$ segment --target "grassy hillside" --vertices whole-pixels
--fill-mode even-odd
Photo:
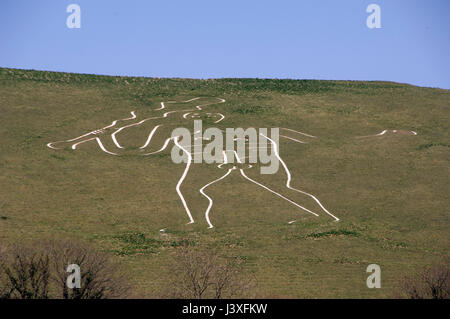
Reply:
[[[126,268],[134,285],[147,297],[157,297],[165,281],[161,274],[167,266],[169,254],[181,240],[191,240],[194,244],[218,247],[224,253],[245,257],[247,271],[253,273],[258,282],[258,294],[264,297],[364,297],[391,297],[398,277],[448,255],[449,241],[449,91],[388,82],[234,79],[216,79],[206,80],[117,77],[0,69],[0,242],[9,243],[50,237],[83,239],[114,255]],[[307,145],[280,139],[280,153],[293,174],[292,185],[318,196],[328,209],[342,219],[336,223],[330,218],[308,215],[234,173],[207,191],[215,199],[211,214],[215,227],[209,230],[202,214],[209,203],[199,192],[199,188],[216,177],[217,168],[196,165],[183,185],[183,191],[190,204],[196,223],[187,226],[188,219],[174,188],[185,166],[171,163],[169,151],[150,157],[131,155],[117,157],[106,154],[94,143],[85,143],[77,149],[52,150],[45,145],[53,141],[70,139],[129,116],[133,109],[138,116],[150,116],[162,101],[186,100],[195,97],[218,97],[226,99],[225,103],[208,106],[208,112],[221,112],[227,117],[218,127],[285,127],[318,136]],[[382,289],[367,289],[365,268],[372,263],[380,264],[382,272]],[[278,174],[259,179],[275,189],[282,190],[283,176]],[[361,138],[356,137],[376,134],[386,129],[391,130],[382,136]],[[123,138],[132,142],[138,137],[128,132]],[[304,198],[291,194],[297,200],[313,205]],[[418,135],[404,133],[414,130]]]

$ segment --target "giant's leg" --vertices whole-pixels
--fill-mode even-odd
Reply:
[[[299,189],[292,187],[291,184],[292,177],[290,172],[285,162],[283,161],[278,152],[278,148],[276,143],[270,138],[262,134],[260,135],[264,137],[271,143],[273,151],[280,162],[285,172],[287,177],[285,186],[289,189],[307,196],[313,200],[321,209],[324,212],[330,216],[336,221],[340,221],[337,217],[327,210],[317,197],[309,193]]]

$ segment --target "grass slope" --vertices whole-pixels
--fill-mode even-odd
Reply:
[[[388,82],[234,79],[212,79],[208,80],[114,77],[6,69],[0,69],[0,241],[8,243],[50,237],[79,238],[90,241],[105,251],[110,251],[127,268],[134,283],[144,296],[156,297],[164,283],[163,273],[172,249],[186,240],[198,245],[216,246],[225,253],[243,256],[247,260],[246,267],[258,280],[260,297],[391,297],[398,276],[448,255],[449,239],[449,91]],[[197,223],[186,226],[187,217],[175,191],[175,185],[185,167],[171,163],[168,153],[150,158],[134,156],[114,157],[102,152],[93,144],[86,144],[78,150],[52,150],[46,147],[47,142],[72,138],[109,124],[112,120],[129,116],[131,110],[146,115],[162,101],[188,99],[198,96],[226,98],[227,102],[207,109],[227,115],[222,127],[288,127],[321,137],[312,143],[302,145],[287,141],[282,142],[280,152],[293,173],[293,186],[317,195],[329,210],[342,219],[338,224],[330,218],[317,218],[295,210],[292,206],[234,174],[207,191],[215,200],[211,215],[216,227],[210,231],[202,215],[208,203],[197,190],[215,175],[214,169],[205,169],[203,175],[194,169],[186,181],[196,187],[183,187]],[[365,268],[371,263],[380,264],[382,271],[382,289],[367,289]],[[356,136],[375,134],[385,129],[414,130],[418,135],[389,134],[378,138],[355,139]],[[293,219],[299,220],[290,226],[287,222]],[[162,228],[168,229],[164,235],[158,231]]]

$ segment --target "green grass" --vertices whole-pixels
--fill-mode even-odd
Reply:
[[[305,238],[311,238],[316,239],[329,237],[336,236],[354,236],[354,237],[358,236],[358,233],[354,231],[342,229],[336,230],[332,229],[334,230],[327,231],[325,232],[313,233],[306,235]]]
[[[418,149],[420,150],[427,149],[433,147],[448,147],[446,148],[450,147],[450,144],[440,143],[426,143],[428,144],[423,144],[419,145]]]
[[[175,246],[188,244],[219,249],[223,254],[241,256],[245,261],[246,270],[257,278],[259,295],[265,297],[362,298],[391,297],[396,283],[401,276],[448,255],[449,239],[449,133],[448,126],[450,91],[389,82],[246,79],[212,79],[206,80],[115,77],[8,69],[0,69],[0,242],[11,243],[50,237],[83,239],[112,254],[126,269],[135,287],[148,297],[158,296],[166,281],[163,275]],[[71,138],[109,124],[112,120],[129,116],[131,110],[142,116],[151,114],[161,101],[190,99],[197,96],[226,98],[226,103],[208,107],[208,112],[221,112],[227,117],[218,127],[288,127],[320,137],[308,144],[298,144],[284,139],[279,152],[293,173],[292,186],[315,194],[330,211],[342,220],[337,224],[330,218],[309,216],[233,173],[222,182],[208,188],[207,193],[215,199],[210,216],[216,228],[208,229],[203,214],[208,204],[197,189],[218,176],[217,168],[195,165],[182,188],[197,223],[190,225],[174,188],[185,167],[171,163],[169,151],[150,157],[132,156],[114,157],[101,152],[97,146],[87,143],[78,150],[52,150],[45,146],[48,142]],[[372,263],[380,264],[382,271],[382,289],[367,289],[365,268]],[[385,129],[412,130],[419,132],[417,136],[391,133],[379,138],[355,139],[356,136],[375,134]],[[272,176],[250,175],[280,191],[285,177],[278,173]],[[309,208],[315,204],[299,195],[288,193]],[[137,136],[129,135],[129,142]]]
[[[122,256],[128,255],[147,254],[156,253],[162,248],[175,248],[184,245],[195,245],[195,243],[185,239],[175,240],[167,240],[157,239],[149,237],[145,234],[140,232],[135,232],[127,232],[117,235],[112,236],[112,238],[117,240],[120,247],[119,249],[112,250],[115,254]]]

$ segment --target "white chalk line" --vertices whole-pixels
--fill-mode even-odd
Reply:
[[[171,137],[166,140],[163,146],[160,150],[142,155],[148,155],[160,152],[167,148],[170,140],[174,139],[175,145],[188,155],[188,160],[184,171],[176,186],[176,190],[182,202],[191,223],[195,222],[185,200],[180,188],[189,170],[192,160],[192,154],[185,148],[179,144],[178,137]],[[209,205],[204,214],[210,228],[214,227],[209,218],[209,213],[213,204],[213,200],[203,191],[209,186],[227,177],[236,166],[226,172],[223,176],[205,185],[200,189],[200,193],[209,200]],[[286,165],[279,156],[275,148],[275,153],[277,157],[281,162],[288,176],[286,187],[309,196],[315,200],[325,212],[334,218],[338,221],[339,219],[326,210],[317,198],[310,194],[294,188],[290,186],[291,175]],[[188,110],[182,110],[180,111],[173,111],[165,112],[162,117],[154,117],[145,119],[135,123],[118,128],[115,132],[111,134],[113,141],[118,148],[123,148],[118,142],[115,135],[126,128],[139,125],[151,119],[165,118],[170,114],[176,112],[183,112]],[[245,174],[243,169],[240,169],[241,175],[248,180],[286,200],[296,206],[318,217],[318,215],[280,194],[250,178]],[[119,155],[106,150],[99,137],[95,137],[73,144],[72,149],[76,149],[79,144],[95,139],[102,151],[112,155]],[[105,129],[115,126],[118,120],[114,120],[110,125],[106,126],[99,130],[95,130],[82,135],[73,139],[67,140],[65,142],[74,141],[92,134],[96,134],[101,132]],[[161,125],[156,125],[150,133],[145,144],[139,148],[143,149],[149,145],[154,134]],[[282,128],[302,135],[315,138],[315,136],[290,129]],[[281,136],[299,143],[307,143],[296,139],[283,135]],[[136,118],[135,111],[131,111],[131,117],[121,120],[130,120]],[[221,122],[225,117],[222,113],[217,113],[222,117],[213,123]],[[236,151],[233,151],[238,163],[242,163]],[[59,149],[52,146],[57,142],[47,143],[48,148]],[[277,147],[275,142],[262,134],[260,134],[264,137]],[[215,103],[194,106],[201,111],[201,106],[210,105]],[[226,152],[224,151],[224,165],[227,161]],[[182,118],[186,118],[191,113],[185,113]],[[183,102],[189,102],[200,98],[194,98]],[[165,108],[164,102],[161,102],[161,109]],[[225,100],[218,97],[222,104]],[[179,103],[175,101],[169,101],[168,103]],[[417,135],[417,133],[410,131],[414,134]]]
[[[205,212],[205,218],[209,226],[209,228],[213,228],[214,227],[210,220],[209,215],[209,213],[213,205],[213,201],[204,191],[204,189],[213,184],[227,177],[232,171],[232,169],[228,169],[227,173],[225,174],[221,177],[207,184],[200,189],[200,193],[208,199],[209,203],[207,208]]]
[[[199,97],[195,97],[197,98],[193,98],[185,101],[172,101],[160,102],[161,107],[157,109],[154,110],[161,110],[165,108],[165,103],[169,103],[167,104],[174,103],[187,103],[201,98]]]
[[[221,113],[216,113],[218,114],[222,117],[218,120],[213,123],[218,123],[224,119],[225,119],[225,116]]]
[[[305,136],[313,138],[317,138],[318,137],[308,134],[302,132],[287,128],[279,128],[281,129],[294,132]]]
[[[219,120],[214,121],[213,123],[218,123],[222,121],[222,120],[226,118],[225,117],[222,113],[215,113],[221,116],[220,117]],[[183,118],[186,119],[189,114],[193,114],[193,116],[196,116],[201,117],[197,114],[199,113],[186,112],[188,113],[183,114]],[[210,115],[209,116],[213,115],[213,113],[206,113],[206,115]]]
[[[131,112],[132,117],[124,119],[125,120],[129,120],[137,118],[136,117],[135,111],[131,111],[130,114]]]
[[[361,136],[355,137],[357,138],[362,138],[373,137],[382,136],[386,134],[386,133],[390,131],[390,130],[384,130],[380,132],[380,133],[372,135]],[[405,130],[408,132],[412,133],[414,135],[418,135],[417,132],[409,130]],[[396,130],[391,130],[394,133],[396,133],[400,130],[394,129]]]
[[[188,158],[185,169],[176,186],[175,189],[180,198],[191,223],[194,223],[194,220],[183,195],[180,188],[188,173],[192,161],[192,157],[191,153],[178,143],[178,136],[166,139],[162,148],[157,151],[144,154],[142,155],[148,155],[158,153],[166,149],[170,141],[173,139],[176,146],[186,153]],[[154,119],[165,118],[169,114],[177,112],[185,112],[191,110],[182,110],[165,112],[162,117],[153,117],[142,120],[140,122],[120,127],[111,134],[111,137],[117,148],[124,149],[117,140],[115,135],[117,134],[126,128],[139,125],[149,120]],[[76,150],[78,145],[95,139],[101,150],[110,155],[118,155],[118,154],[108,151],[104,146],[99,137],[94,137],[75,143],[70,147],[74,150]],[[115,126],[119,120],[114,120],[111,124],[102,128],[87,133],[75,138],[63,141],[57,141],[60,142],[71,142],[88,136],[92,134],[102,133],[106,129]],[[144,145],[139,148],[143,149],[149,145],[153,136],[156,131],[162,124],[155,126],[150,133]],[[210,226],[212,226],[209,220],[209,211],[212,206],[212,199],[203,192],[204,189],[218,180],[217,180],[210,183],[201,189],[201,193],[208,198],[211,202],[206,216]],[[131,111],[131,117],[123,119],[121,120],[128,120],[135,119],[136,117],[135,111]],[[196,109],[201,110],[201,106],[211,105],[217,103],[209,103],[195,106]],[[220,119],[214,122],[215,123],[222,121],[225,117],[222,113],[216,113],[220,115]],[[59,149],[52,145],[58,142],[51,142],[46,145],[53,149]],[[199,99],[200,97],[184,101],[188,102]],[[224,103],[226,99],[216,98],[222,101],[219,103]],[[161,109],[165,108],[164,102],[161,102]],[[189,113],[183,115],[184,119]],[[226,154],[224,154],[225,160],[226,162]],[[212,112],[207,114],[212,115]]]
[[[118,155],[118,154],[111,152],[107,150],[106,149],[103,145],[99,137],[94,137],[86,140],[84,140],[80,142],[74,144],[70,147],[74,150],[76,150],[77,146],[81,144],[95,139],[97,142],[102,151],[103,151],[109,154],[114,155]]]
[[[161,148],[162,149],[160,149],[156,151],[143,154],[141,154],[145,156],[155,154],[161,152],[166,149],[169,143],[173,138],[167,138],[165,141],[165,142]]]
[[[107,150],[106,150],[101,141],[100,138],[96,137],[97,142],[100,148],[105,152],[112,155],[118,155],[118,154],[111,152]]]
[[[214,227],[210,220],[209,215],[211,209],[213,205],[213,201],[212,198],[207,195],[204,191],[207,187],[227,177],[232,171],[236,169],[235,165],[233,168],[227,170],[229,171],[219,178],[212,181],[203,186],[200,190],[200,193],[208,199],[209,203],[207,208],[205,212],[205,218],[209,226],[209,228],[213,228]],[[228,164],[227,150],[223,151],[222,150],[223,158],[223,163],[217,166],[220,168],[223,164]],[[230,150],[230,151],[235,153],[237,161],[240,163],[240,159],[238,155],[234,150]]]
[[[47,147],[54,149],[60,149],[55,147],[52,144],[63,142],[71,142],[82,138],[92,134],[96,135],[97,134],[102,132],[106,129],[107,129],[116,125],[119,120],[115,120],[111,123],[111,124],[104,127],[103,128],[94,130],[79,136],[71,139],[58,141],[54,142],[51,142],[47,144]],[[128,120],[135,119],[136,117],[135,111],[132,111],[130,112],[132,116],[133,117],[121,119],[120,120]],[[74,148],[72,147],[72,149],[76,149]]]
[[[85,140],[84,140],[80,142],[74,143],[71,147],[74,151],[78,145],[95,139],[95,137],[89,139]]]
[[[254,183],[273,193],[282,198],[286,200],[296,206],[316,216],[320,216],[319,215],[315,213],[300,205],[284,196],[278,193],[264,185],[250,178],[246,175],[245,174],[243,169],[240,169],[240,172],[242,176]],[[239,157],[237,152],[233,150],[234,153],[237,161],[238,163],[242,163],[241,159]]]
[[[142,149],[143,149],[148,146],[151,141],[152,138],[157,129],[161,126],[163,125],[158,125],[156,126],[155,126],[151,132],[150,132],[148,137],[144,145],[139,148]]]
[[[293,190],[306,195],[312,198],[324,211],[326,213],[335,219],[335,221],[339,221],[339,218],[338,218],[327,210],[322,204],[315,196],[311,194],[292,187],[291,188],[290,182],[291,184],[291,174],[287,166],[284,161],[283,161],[279,155],[278,149],[278,145],[270,138],[261,133],[259,134],[261,135],[270,141],[274,147],[273,148],[275,154],[278,159],[281,163],[287,175],[287,178],[286,187]]]
[[[161,107],[154,110],[161,110],[165,108],[165,104],[183,103],[187,103],[196,100],[203,98],[201,97],[197,97],[184,101],[171,101],[161,102]],[[206,104],[202,104],[195,106],[196,109],[201,110],[202,110],[201,106],[206,106],[210,105],[219,104],[217,103],[208,103]],[[221,98],[214,97],[214,98],[219,100],[220,102],[218,103],[223,103],[227,101],[226,100]],[[205,96],[204,98],[206,98]]]
[[[144,154],[142,155],[148,155],[155,154],[161,152],[166,149],[170,141],[173,140],[175,145],[179,148],[185,153],[187,154],[187,161],[185,169],[177,184],[175,188],[177,193],[190,220],[188,224],[190,224],[194,223],[194,220],[190,211],[187,205],[187,203],[182,193],[180,188],[188,173],[192,162],[192,154],[179,144],[178,140],[179,136],[175,136],[177,137],[173,137],[166,139],[164,144],[162,148],[157,151]]]
[[[186,103],[196,100],[200,99],[202,97],[195,97],[197,98],[188,99],[190,100],[180,101],[170,101],[162,102],[160,103],[161,107],[157,109],[154,110],[160,110],[165,108],[165,103],[169,104],[174,103]]]
[[[116,146],[117,147],[123,149],[123,148],[118,142],[116,138],[116,134],[117,134],[123,130],[123,129],[128,128],[130,127],[139,125],[145,122],[146,121],[151,119],[152,118],[148,118],[146,119],[139,121],[141,122],[131,124],[129,125],[124,126],[119,128],[111,134],[111,137],[113,141]]]
[[[192,157],[190,153],[178,143],[178,136],[174,138],[174,141],[175,145],[185,152],[187,154],[188,158],[185,169],[183,173],[176,186],[176,190],[182,202],[187,214],[188,215],[190,220],[189,224],[195,223],[194,222],[194,220],[185,200],[181,191],[180,188],[189,170],[192,161]]]
[[[112,138],[115,145],[119,148],[123,149],[123,148],[118,142],[115,136],[115,135],[123,130],[123,129],[131,127],[140,125],[150,120],[157,119],[166,118],[168,115],[169,114],[177,112],[183,112],[188,110],[180,110],[178,111],[173,111],[165,112],[162,116],[158,117],[152,117],[144,119],[136,123],[131,124],[121,127],[119,127],[116,131],[111,134],[111,138]]]
[[[305,144],[307,144],[307,142],[304,142],[294,138],[282,135],[279,136],[287,139],[289,139],[298,143]]]
[[[264,185],[250,178],[245,174],[243,169],[240,169],[240,172],[242,176],[253,183],[271,192],[285,200],[289,202],[297,207],[310,213],[318,217],[319,215],[315,213],[300,205],[284,196],[276,192]]]
[[[238,163],[242,163],[242,162],[238,155],[237,151],[233,150],[229,150],[232,151],[235,155],[235,157]]]
[[[172,137],[166,139],[163,145],[159,150],[152,152],[141,154],[144,156],[155,154],[161,152],[166,149],[169,143],[174,137]],[[203,154],[203,152],[198,152],[192,153],[192,149],[193,147],[189,145],[190,146],[185,146],[186,149],[190,149],[189,150],[192,156],[192,154]],[[195,131],[194,134],[197,133],[201,132],[199,131]],[[145,147],[140,147],[143,148]],[[150,136],[149,137],[150,139]]]
[[[172,110],[174,111],[169,111],[164,113],[162,116],[158,117],[152,117],[144,119],[137,123],[135,123],[118,128],[115,132],[111,134],[111,138],[112,138],[115,145],[119,148],[123,149],[123,148],[118,142],[115,136],[118,133],[124,129],[130,127],[140,125],[149,120],[165,118],[170,114],[178,112],[182,112],[191,111],[189,110]],[[221,114],[222,113],[217,113],[221,115],[221,118],[217,121],[213,123],[217,123],[221,121],[226,117]],[[188,114],[192,113],[190,112],[183,114],[183,118],[187,119],[186,118]],[[202,106],[208,105],[217,104],[215,103],[211,103],[209,104],[205,104]],[[145,147],[140,147],[141,149]],[[212,113],[208,113],[206,114],[210,114]]]
[[[117,148],[124,149],[117,140],[116,134],[126,128],[139,125],[149,120],[153,119],[166,118],[169,114],[177,112],[183,112],[191,110],[181,110],[177,111],[173,111],[165,112],[162,117],[152,117],[144,119],[137,123],[135,123],[121,127],[120,127],[110,135]],[[118,120],[114,120],[111,124],[99,129],[94,130],[82,135],[72,139],[65,140],[53,142],[46,144],[48,148],[56,149],[60,149],[53,146],[53,144],[61,142],[69,142],[77,140],[92,134],[96,134],[101,133],[106,129],[110,128],[116,125],[119,120]],[[131,120],[136,118],[135,111],[130,111],[131,117],[127,118],[121,119],[120,120]],[[100,141],[99,145],[103,151],[109,154],[117,155],[117,154],[106,150],[104,146]],[[209,105],[218,104],[217,103],[209,103],[196,106],[194,107],[202,111],[201,106],[205,106]],[[180,102],[181,103],[190,102],[201,98],[200,96],[195,98]],[[225,117],[222,113],[217,113],[222,116],[220,119],[214,122],[215,123],[222,121]],[[223,103],[227,100],[220,98],[215,97],[221,102],[218,103]],[[163,102],[161,102],[161,108],[156,110],[164,109],[165,107]],[[180,103],[176,101],[175,101],[170,101],[165,103]],[[72,144],[72,149],[76,149],[76,144],[74,148]],[[89,139],[85,141],[93,140],[94,139]],[[80,143],[74,143],[77,144],[82,144]]]

